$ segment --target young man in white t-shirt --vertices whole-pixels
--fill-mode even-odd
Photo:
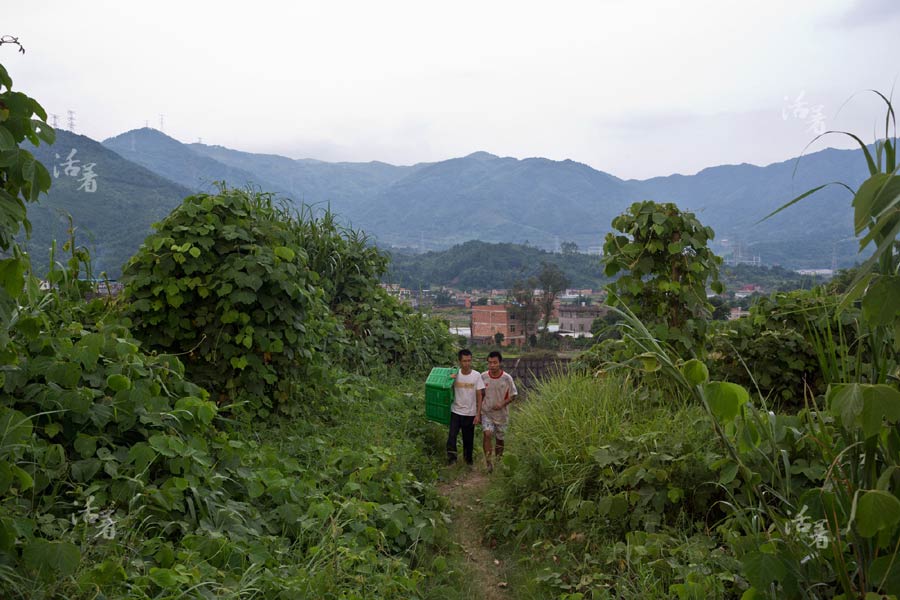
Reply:
[[[457,459],[457,435],[462,431],[464,458],[468,465],[473,465],[474,431],[474,426],[480,422],[481,408],[485,386],[481,374],[471,369],[472,359],[472,353],[467,349],[461,349],[458,354],[460,368],[458,372],[452,376],[454,380],[454,400],[450,408],[450,416],[449,433],[446,447],[448,460],[448,464],[454,464]]]

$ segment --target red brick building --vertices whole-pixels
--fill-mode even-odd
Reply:
[[[521,322],[509,309],[508,305],[488,305],[482,306],[474,305],[472,309],[470,320],[472,342],[481,343],[493,343],[495,334],[500,332],[503,336],[502,346],[517,345],[524,345],[528,336],[536,332],[537,323],[529,323],[529,332],[525,332]]]

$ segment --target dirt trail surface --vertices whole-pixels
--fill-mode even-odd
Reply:
[[[507,581],[505,577],[506,566],[494,556],[490,549],[483,545],[478,513],[483,510],[482,499],[489,484],[489,477],[477,466],[471,469],[463,467],[461,473],[455,478],[439,486],[439,492],[449,499],[453,511],[451,527],[451,533],[454,540],[461,548],[466,558],[469,571],[479,592],[478,598],[485,600],[512,600],[515,596],[507,588]]]

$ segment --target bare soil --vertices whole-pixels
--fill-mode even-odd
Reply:
[[[515,597],[507,587],[506,567],[483,542],[479,515],[484,510],[482,500],[485,492],[489,485],[489,476],[484,470],[483,466],[468,467],[462,466],[457,477],[439,486],[439,492],[449,499],[452,509],[451,535],[464,553],[469,571],[476,588],[480,591],[478,598],[486,600],[508,600]]]

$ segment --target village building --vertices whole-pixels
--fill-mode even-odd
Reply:
[[[728,320],[736,320],[743,317],[750,315],[750,312],[740,307],[731,307],[729,313]]]
[[[595,319],[607,315],[608,309],[605,305],[589,304],[562,304],[559,308],[559,331],[561,334],[570,333],[577,337],[591,336],[591,327]]]
[[[528,324],[528,331],[525,331],[523,324],[517,317],[513,306],[502,304],[483,305],[473,305],[470,320],[471,340],[475,343],[493,343],[498,332],[503,335],[502,346],[519,345],[524,345],[530,335],[536,334],[537,328],[537,322]]]
[[[741,287],[741,288],[734,292],[734,299],[743,299],[748,297],[754,294],[760,294],[765,293],[763,288],[761,286],[754,284],[749,284]]]

